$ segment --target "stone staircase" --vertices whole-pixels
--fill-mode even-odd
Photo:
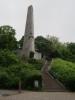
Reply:
[[[49,62],[47,61],[45,61],[45,63],[42,69],[42,85],[43,91],[49,91],[53,92],[51,91],[55,92],[53,91],[59,92],[63,92],[67,91],[61,82],[60,82],[51,75],[48,71]]]

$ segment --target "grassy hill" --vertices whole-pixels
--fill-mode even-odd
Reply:
[[[54,59],[52,62],[52,67],[50,71],[55,77],[56,78],[62,82],[66,87],[72,91],[75,91],[75,63],[74,63],[60,59],[56,58],[58,59]]]

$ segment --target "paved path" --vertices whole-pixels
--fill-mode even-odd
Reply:
[[[0,100],[75,100],[75,93],[71,93],[61,92],[24,92],[24,93],[10,96],[4,97],[0,97]]]
[[[9,95],[18,94],[18,89],[17,91],[15,90],[0,90],[0,96],[3,95]]]
[[[63,84],[58,80],[54,78],[55,77],[51,74],[50,74],[48,69],[50,65],[50,69],[51,68],[50,63],[49,61],[45,61],[45,63],[42,69],[42,87],[44,91],[49,92],[47,91],[54,92],[63,92],[67,91]]]

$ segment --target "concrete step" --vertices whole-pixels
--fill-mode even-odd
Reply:
[[[49,66],[48,62],[46,62],[42,70],[42,86],[44,91],[57,91],[57,92],[61,91],[64,92],[62,91],[67,91],[63,84],[53,77],[48,71],[48,66]]]

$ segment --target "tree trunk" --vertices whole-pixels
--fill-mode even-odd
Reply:
[[[19,90],[18,88],[19,93],[23,92],[21,90],[21,80],[19,78]]]

